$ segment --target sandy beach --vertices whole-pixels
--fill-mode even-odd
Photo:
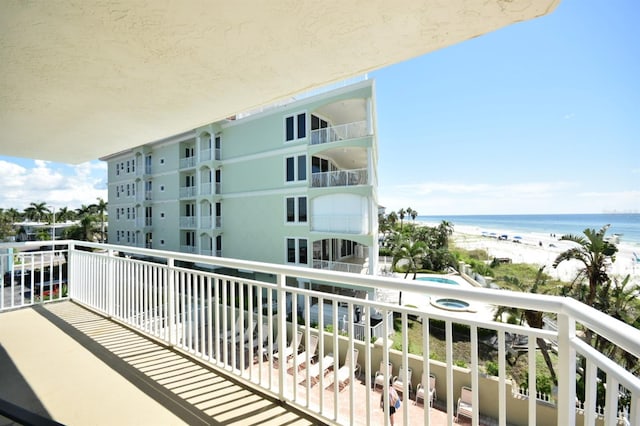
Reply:
[[[526,263],[544,266],[547,273],[551,276],[567,282],[572,281],[581,265],[578,261],[563,262],[556,268],[552,267],[553,262],[559,254],[576,245],[568,241],[559,241],[560,235],[555,235],[532,233],[518,233],[508,230],[488,230],[470,226],[455,226],[452,239],[457,247],[468,249],[485,249],[491,257],[509,258],[514,263]],[[633,253],[640,253],[637,247],[622,242],[618,244],[618,251],[615,262],[609,268],[610,276],[619,278],[621,280],[627,275],[631,275],[631,282],[640,285],[640,263],[636,262]],[[498,239],[502,235],[506,235],[508,239]]]

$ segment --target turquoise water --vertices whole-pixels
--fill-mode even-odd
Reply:
[[[438,305],[444,306],[450,308],[462,309],[470,307],[469,306],[469,304],[463,301],[456,299],[439,299],[435,302],[437,306]]]
[[[423,281],[434,282],[452,285],[460,285],[455,281],[450,279],[438,277],[420,277],[415,280]]]
[[[635,213],[625,214],[619,214],[564,214],[542,215],[463,215],[441,216],[418,216],[415,220],[432,223],[438,223],[445,220],[455,225],[474,226],[482,228],[522,232],[554,234],[558,235],[567,234],[582,235],[583,231],[588,228],[599,230],[603,225],[611,224],[606,235],[621,234],[620,242],[640,246],[640,214]]]

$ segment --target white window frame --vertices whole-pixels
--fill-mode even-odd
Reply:
[[[300,154],[298,155],[286,156],[284,159],[284,178],[285,184],[291,184],[301,182],[305,182],[308,180],[309,172],[309,168],[307,162],[307,154]],[[300,157],[304,157],[305,171],[305,179],[299,179],[300,170],[298,166],[300,161]],[[288,180],[288,174],[287,163],[290,158],[294,159],[293,160],[293,180]]]
[[[293,224],[307,224],[308,222],[309,211],[308,198],[307,196],[292,196],[284,198],[285,207],[284,205],[285,216],[285,223],[290,225]],[[306,219],[301,221],[300,214],[300,210],[299,208],[301,199],[305,199],[306,207]],[[294,220],[290,221],[288,213],[288,203],[290,199],[294,199]]]
[[[285,239],[285,263],[291,265],[302,265],[307,266],[309,259],[309,243],[307,238],[287,237]],[[289,262],[289,241],[294,239],[295,243],[295,262]],[[300,261],[301,253],[300,242],[303,241],[306,243],[306,262],[302,263]]]
[[[307,111],[302,111],[296,113],[285,116],[283,122],[283,131],[284,139],[285,143],[290,143],[306,139],[308,135],[309,131],[309,122],[308,115]],[[287,139],[287,121],[290,117],[293,119],[293,139]],[[304,135],[302,136],[298,125],[300,116],[304,116]]]

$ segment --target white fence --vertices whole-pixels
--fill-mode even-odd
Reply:
[[[582,341],[583,331],[589,329],[608,340],[628,357],[640,358],[640,331],[569,298],[415,283],[388,277],[376,277],[152,250],[79,242],[56,242],[69,245],[69,249],[35,251],[25,255],[16,252],[38,245],[0,244],[0,264],[5,285],[0,300],[0,311],[68,297],[167,343],[258,387],[274,397],[313,413],[328,422],[360,424],[372,424],[378,414],[368,412],[364,418],[354,419],[355,406],[376,404],[376,394],[367,391],[363,400],[356,399],[353,386],[342,392],[325,393],[320,387],[312,387],[308,369],[300,369],[300,361],[293,358],[293,369],[275,368],[273,357],[265,364],[262,357],[288,345],[295,330],[302,330],[304,342],[321,333],[325,340],[316,353],[307,355],[307,359],[359,348],[357,363],[362,366],[362,384],[371,390],[374,370],[391,359],[391,336],[407,349],[410,318],[421,317],[423,326],[422,353],[429,353],[429,322],[441,322],[446,344],[445,364],[438,372],[438,399],[444,402],[449,424],[453,423],[455,403],[460,392],[460,379],[453,352],[454,328],[465,327],[469,335],[471,364],[467,386],[480,390],[473,393],[473,425],[479,424],[479,412],[496,418],[499,424],[516,423],[538,424],[537,398],[526,398],[526,409],[515,412],[507,407],[513,397],[507,390],[507,335],[525,336],[529,384],[525,395],[536,395],[536,338],[557,341],[557,366],[558,380],[554,424],[572,425],[583,418],[586,425],[616,425],[621,415],[631,424],[640,424],[640,378]],[[555,318],[558,330],[543,330],[502,323],[448,311],[394,305],[311,290],[315,282],[370,291],[375,288],[392,289],[410,293],[427,293],[432,296],[546,312]],[[478,354],[483,332],[495,333],[498,370],[495,394],[488,400],[484,398]],[[312,328],[310,314],[313,303],[328,304],[335,324],[343,305],[344,337],[337,328],[325,333],[324,315],[318,316],[317,328]],[[428,375],[437,369],[433,362],[402,350],[396,356],[405,372],[411,362],[414,367],[414,390],[422,373]],[[396,330],[394,336],[385,335],[372,345],[371,314],[380,312],[383,330]],[[405,424],[428,424],[428,409],[410,418],[408,404],[403,404],[401,420]],[[584,401],[577,407],[578,393],[576,383],[578,371],[584,378]],[[356,312],[362,313],[363,336],[356,336]],[[188,269],[182,264],[210,265],[210,271]],[[52,275],[56,263],[67,266],[68,271]],[[327,397],[332,399],[331,410],[323,402]],[[49,285],[44,279],[47,266],[50,274]],[[4,278],[8,270],[10,280],[8,287]],[[406,383],[403,394],[411,394]]]

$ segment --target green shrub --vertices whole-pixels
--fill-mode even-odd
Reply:
[[[486,374],[492,376],[496,376],[496,378],[499,374],[499,367],[497,363],[492,361],[489,361],[485,362],[484,367]]]

